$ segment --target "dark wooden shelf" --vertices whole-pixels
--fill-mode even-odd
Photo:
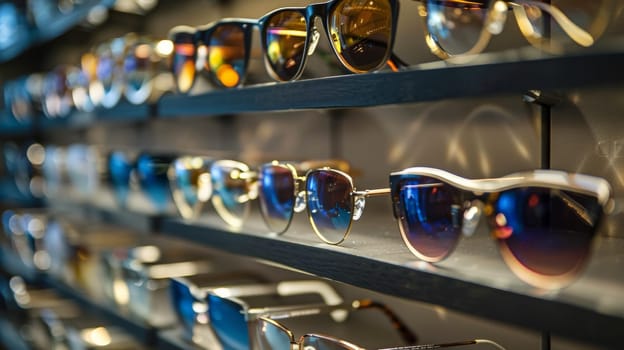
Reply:
[[[624,51],[605,51],[544,58],[534,57],[519,57],[511,55],[513,59],[501,54],[484,55],[471,64],[454,66],[443,62],[437,62],[413,66],[401,72],[379,72],[368,74],[339,76],[282,83],[271,83],[228,90],[218,90],[194,96],[174,95],[165,96],[159,101],[159,117],[178,117],[232,114],[247,112],[282,111],[323,108],[350,108],[431,101],[443,99],[514,93],[521,95],[530,90],[551,90],[619,84],[624,80],[624,72],[618,65],[624,58]]]

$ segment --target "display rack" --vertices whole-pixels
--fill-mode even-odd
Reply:
[[[97,195],[87,202],[67,198],[49,201],[51,210],[71,211],[84,217],[97,219],[150,233],[156,232],[235,254],[248,256],[341,282],[412,300],[435,304],[468,314],[523,327],[545,333],[544,339],[548,339],[548,332],[564,337],[607,347],[616,347],[621,345],[621,331],[624,327],[624,308],[615,301],[619,292],[624,291],[624,280],[617,272],[622,266],[617,263],[623,242],[617,239],[609,240],[591,264],[602,267],[615,263],[604,275],[596,273],[591,265],[583,282],[557,293],[541,294],[516,279],[493,251],[492,243],[483,237],[473,240],[447,264],[437,268],[427,264],[417,263],[398,238],[398,230],[391,224],[379,227],[377,223],[392,221],[392,215],[386,212],[383,218],[374,215],[368,224],[360,224],[357,231],[361,236],[341,247],[322,245],[315,240],[311,229],[297,226],[283,236],[275,237],[251,230],[235,233],[214,223],[218,221],[214,216],[198,222],[188,222],[176,218],[135,212],[99,202]],[[515,57],[523,60],[508,59],[508,55],[484,55],[479,62],[464,66],[454,66],[441,62],[418,66],[396,73],[388,72],[332,77],[285,83],[273,83],[228,90],[213,91],[193,96],[165,95],[155,106],[130,106],[125,104],[105,112],[99,111],[81,128],[111,119],[132,121],[176,117],[200,117],[251,112],[302,110],[316,108],[350,108],[516,93],[520,96],[531,90],[550,90],[619,86],[624,82],[624,70],[620,69],[620,62],[624,61],[624,52],[615,50],[590,52],[559,57]],[[86,298],[52,282],[51,286],[82,303],[92,303]],[[605,300],[596,297],[596,289],[606,283],[616,292]],[[39,131],[53,133],[61,129],[41,123]],[[148,331],[143,338],[149,342],[158,337]],[[549,145],[542,145],[542,157],[549,156]],[[112,317],[110,321],[122,323],[128,320]],[[258,227],[263,227],[261,221],[251,222]],[[542,164],[547,168],[549,160],[542,159]],[[543,122],[547,127],[551,120],[544,118]],[[175,341],[170,341],[167,346],[175,347]]]

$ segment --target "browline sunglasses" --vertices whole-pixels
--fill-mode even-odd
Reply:
[[[347,341],[325,335],[317,334],[306,334],[302,336],[297,340],[291,330],[276,320],[277,319],[286,317],[278,313],[273,313],[275,315],[259,317],[254,328],[254,339],[256,344],[260,350],[285,349],[302,350],[306,349],[327,350],[363,350],[365,349]],[[393,311],[383,304],[367,299],[356,300],[351,303],[351,308],[353,311],[370,309],[377,309],[383,312],[392,323],[393,327],[399,332],[404,341],[408,344],[414,344],[418,341],[416,337],[398,317]],[[465,346],[481,344],[488,344],[500,350],[505,350],[505,348],[492,340],[484,339],[474,339],[447,343],[412,345],[381,349],[384,350],[418,350]]]
[[[224,348],[236,350],[250,349],[249,323],[261,315],[278,313],[282,316],[286,313],[296,316],[295,310],[320,310],[329,313],[336,322],[343,322],[348,317],[348,310],[343,305],[343,301],[339,294],[326,282],[313,280],[291,281],[285,281],[277,283],[269,283],[199,287],[185,278],[173,278],[170,287],[170,291],[174,308],[183,325],[187,339],[201,340],[202,334],[196,334],[197,327],[209,325],[209,329]],[[303,305],[275,307],[251,308],[248,303],[241,299],[246,297],[273,296],[287,297],[307,294],[318,294],[323,300],[324,304]]]
[[[611,0],[588,1],[574,0],[541,1],[537,0],[477,0],[473,1],[453,0],[429,0],[420,2],[419,13],[425,23],[425,32],[426,42],[432,52],[442,59],[447,59],[459,56],[478,54],[484,50],[493,35],[501,34],[509,12],[513,13],[520,31],[530,44],[544,51],[555,53],[562,53],[565,43],[571,39],[575,44],[585,47],[591,46],[602,34],[606,28],[615,2]]]
[[[205,45],[206,53],[206,66],[211,82],[220,87],[234,87],[243,83],[247,70],[253,29],[258,28],[261,35],[261,43],[264,54],[266,68],[272,78],[279,81],[297,80],[303,72],[309,55],[313,54],[318,45],[320,34],[315,24],[315,18],[320,18],[331,44],[332,50],[344,68],[354,73],[363,73],[379,69],[386,65],[395,70],[406,64],[393,54],[392,50],[398,17],[399,0],[333,0],[304,7],[283,8],[275,10],[258,19],[226,19],[198,28],[183,26],[172,28],[169,36],[174,44],[174,52],[171,65],[180,92],[189,92],[195,79],[198,54],[200,45]]]
[[[438,169],[417,167],[390,174],[390,188],[360,191],[356,190],[351,177],[344,172],[328,168],[313,170],[306,174],[305,189],[296,193],[287,188],[279,195],[292,200],[297,196],[304,196],[309,218],[315,233],[326,243],[339,244],[347,238],[354,220],[359,220],[368,196],[391,194],[394,213],[403,239],[412,253],[421,259],[433,263],[441,261],[451,253],[461,236],[473,234],[481,216],[486,216],[505,262],[516,275],[527,283],[546,289],[557,289],[569,284],[582,268],[590,252],[593,239],[603,214],[612,211],[611,188],[607,181],[601,178],[552,170],[539,170],[492,179],[469,180]],[[265,172],[263,176],[275,176],[278,172]]]

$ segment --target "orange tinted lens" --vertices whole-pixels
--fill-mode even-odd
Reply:
[[[246,67],[246,56],[245,33],[239,25],[235,24],[222,24],[215,29],[208,42],[208,64],[211,75],[216,83],[224,87],[234,87],[240,84],[245,73]]]
[[[175,35],[173,39],[174,45],[174,52],[171,58],[171,65],[177,86],[180,92],[184,93],[189,91],[193,85],[196,73],[195,64],[196,49],[192,39],[192,34],[186,33],[180,33]]]
[[[275,78],[281,80],[290,80],[296,78],[300,71],[305,52],[307,33],[306,19],[302,14],[296,11],[282,11],[275,14],[268,19],[265,32],[266,52],[266,57]]]
[[[392,8],[389,0],[345,0],[337,4],[332,10],[329,17],[330,32],[332,33],[332,44],[343,64],[350,70],[354,72],[364,72],[379,68],[384,64],[390,54],[392,38]]]

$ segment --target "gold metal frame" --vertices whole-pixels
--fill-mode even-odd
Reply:
[[[306,173],[306,204],[308,201],[307,183],[308,177],[311,173],[323,171],[330,172],[343,177],[347,180],[351,188],[350,194],[351,200],[351,217],[347,228],[342,238],[337,241],[333,241],[326,238],[320,231],[314,222],[309,206],[307,206],[308,219],[316,235],[325,243],[333,245],[338,245],[345,241],[349,234],[353,225],[356,202],[359,200],[365,200],[365,198],[372,196],[378,196],[390,194],[390,188],[375,189],[371,190],[357,191],[354,186],[352,177],[346,173],[340,170],[332,169],[328,167],[311,170]]]
[[[244,180],[247,188],[247,193],[237,199],[237,202],[243,206],[243,211],[241,216],[239,217],[231,212],[224,204],[222,199],[218,194],[218,189],[213,188],[213,194],[211,197],[211,201],[219,217],[225,221],[228,225],[238,229],[242,227],[246,218],[248,217],[250,209],[250,201],[257,197],[257,191],[255,188],[257,180],[257,173],[251,170],[249,166],[242,162],[231,160],[216,160],[211,166],[211,174],[213,168],[216,167],[223,166],[233,168],[237,171],[232,171],[227,175],[233,180]]]

